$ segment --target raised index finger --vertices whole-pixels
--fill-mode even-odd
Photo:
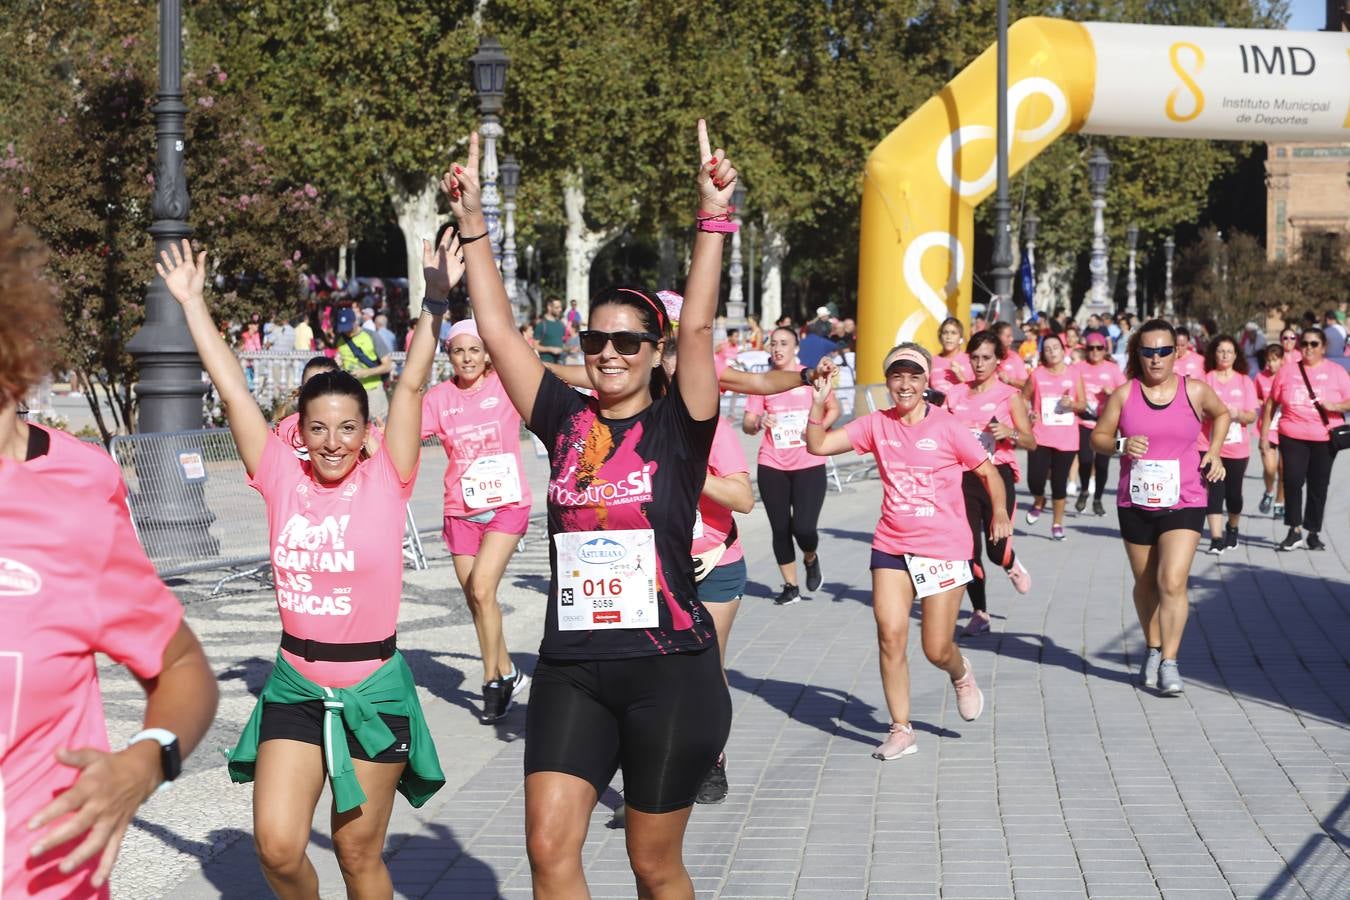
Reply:
[[[705,165],[712,157],[712,153],[707,131],[705,119],[699,118],[697,122],[697,126],[700,156],[699,162],[700,166]]]
[[[470,134],[467,168],[476,175],[479,170],[479,136],[476,131]]]

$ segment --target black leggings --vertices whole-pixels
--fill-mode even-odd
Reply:
[[[994,540],[989,537],[993,509],[991,499],[982,479],[973,472],[968,471],[963,474],[962,484],[967,518],[973,539],[973,557],[971,561],[973,579],[967,587],[973,609],[982,611],[987,609],[985,585],[985,575],[981,562],[981,543],[985,543],[990,561],[1006,569],[1012,565],[1015,557],[1010,545],[1010,539]],[[1011,465],[999,464],[997,468],[1003,480],[1006,512],[1011,517],[1015,503],[1014,480]]]
[[[1279,451],[1284,467],[1284,483],[1286,499],[1285,524],[1294,528],[1306,526],[1309,531],[1321,531],[1333,459],[1330,440],[1308,441],[1280,435]],[[1306,481],[1308,497],[1305,511],[1303,504],[1303,492]]]
[[[1096,481],[1093,499],[1101,501],[1109,473],[1110,454],[1094,453],[1091,444],[1092,427],[1079,425],[1080,443],[1078,452],[1079,468],[1080,497],[1086,494],[1091,476],[1095,473]]]
[[[1243,482],[1249,459],[1246,457],[1237,459],[1222,458],[1225,476],[1221,481],[1208,484],[1208,496],[1207,513],[1211,515],[1221,514],[1226,506],[1228,514],[1237,515],[1243,511]]]
[[[1028,488],[1033,497],[1044,497],[1047,474],[1050,479],[1053,501],[1066,499],[1068,475],[1075,456],[1075,451],[1039,446],[1028,454]]]
[[[757,477],[760,496],[772,529],[772,547],[778,565],[795,563],[794,539],[804,553],[814,553],[818,545],[817,523],[827,490],[826,466],[822,465],[805,469],[784,471],[760,464],[758,468]]]

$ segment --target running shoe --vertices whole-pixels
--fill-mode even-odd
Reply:
[[[953,683],[957,699],[957,709],[962,718],[967,721],[972,721],[979,718],[983,711],[984,705],[984,695],[977,685],[968,659],[962,656],[965,667],[965,674]]]
[[[980,634],[987,633],[990,629],[990,618],[987,612],[983,610],[975,610],[961,633],[961,637],[968,637]]]
[[[784,584],[782,589],[773,602],[778,606],[784,606],[799,602],[801,600],[799,588],[796,585]]]
[[[1272,493],[1264,493],[1259,504],[1259,512],[1263,514],[1267,514],[1271,512],[1274,496]]]
[[[820,588],[822,583],[822,575],[818,553],[815,558],[809,562],[804,562],[806,578],[806,589],[814,592]]]
[[[1043,506],[1037,506],[1033,505],[1028,510],[1026,514],[1026,521],[1028,525],[1033,525],[1037,522],[1041,515],[1043,510]]]
[[[511,682],[505,679],[499,679],[482,685],[483,710],[480,716],[480,723],[485,724],[490,724],[499,720],[504,717],[510,702],[511,688]]]
[[[1160,648],[1149,648],[1140,673],[1142,686],[1149,688],[1158,688],[1159,669],[1161,661],[1161,653]]]
[[[1307,533],[1306,540],[1306,549],[1316,551],[1326,550],[1326,546],[1321,540],[1317,532],[1311,530]]]
[[[1065,540],[1066,534],[1064,526],[1060,525],[1053,525],[1052,527],[1051,534],[1052,540],[1059,541]]]
[[[1303,549],[1308,546],[1303,535],[1297,528],[1291,527],[1288,532],[1285,538],[1276,548],[1277,551],[1291,551],[1299,549]]]
[[[1080,514],[1084,512],[1087,506],[1088,500],[1088,495],[1086,491],[1082,491],[1080,490],[1075,501],[1075,511]]]
[[[722,803],[728,795],[729,787],[726,775],[725,762],[725,754],[722,754],[714,765],[705,776],[696,794],[696,803],[713,805]]]
[[[1015,589],[1021,594],[1025,594],[1029,592],[1031,587],[1031,578],[1029,572],[1023,565],[1019,559],[1014,559],[1013,564],[1010,568],[1006,570],[1009,577]]]
[[[1278,519],[1283,519],[1285,511],[1285,505],[1281,503],[1277,503],[1273,505],[1272,516]]]
[[[510,680],[510,691],[508,703],[508,708],[520,699],[528,690],[532,680],[529,675],[517,669],[514,676]]]
[[[1225,527],[1224,536],[1226,547],[1230,549],[1237,547],[1239,538],[1239,529],[1230,525]]]
[[[1158,679],[1158,690],[1165,696],[1176,696],[1184,692],[1184,685],[1178,669],[1177,660],[1162,660],[1159,668]]]
[[[1093,512],[1095,516],[1102,517],[1106,515],[1106,511],[1101,498],[1095,498],[1093,502]]]
[[[1226,539],[1222,537],[1216,537],[1211,540],[1207,553],[1218,556],[1220,556],[1228,547]]]
[[[873,758],[879,760],[891,760],[917,752],[917,742],[911,726],[891,723],[888,737],[872,754]]]

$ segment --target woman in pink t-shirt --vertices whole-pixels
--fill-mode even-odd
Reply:
[[[1280,330],[1279,343],[1284,355],[1284,362],[1289,364],[1296,363],[1303,358],[1299,348],[1299,341],[1300,337],[1298,329],[1292,326],[1286,326]]]
[[[1023,397],[1027,400],[1037,446],[1028,455],[1028,488],[1033,497],[1033,505],[1025,516],[1029,525],[1038,521],[1045,507],[1045,487],[1048,475],[1053,503],[1052,540],[1065,540],[1063,523],[1069,473],[1079,448],[1078,413],[1085,409],[1086,390],[1076,367],[1069,364],[1064,344],[1059,336],[1051,334],[1044,337],[1040,352],[1040,365],[1033,370],[1023,390]]]
[[[275,893],[285,896],[318,895],[318,875],[306,855],[313,816],[327,776],[334,791],[333,842],[349,895],[389,895],[391,878],[380,855],[396,789],[421,806],[444,782],[407,665],[395,644],[402,585],[402,541],[407,504],[420,459],[421,390],[431,371],[439,321],[448,306],[449,290],[464,273],[458,234],[449,228],[435,252],[424,240],[425,297],[412,346],[392,397],[384,439],[372,457],[365,448],[371,417],[364,388],[348,372],[320,372],[304,384],[299,397],[300,437],[309,453],[305,460],[268,428],[234,357],[216,335],[205,297],[206,254],[194,256],[187,240],[163,253],[156,269],[183,310],[200,358],[227,409],[229,425],[250,482],[264,497],[282,636],[276,662],[238,746],[228,755],[231,779],[254,782],[254,838],[263,872]]]
[[[1088,332],[1084,346],[1086,360],[1076,365],[1086,391],[1085,408],[1080,416],[1078,464],[1079,490],[1075,505],[1076,512],[1081,513],[1087,508],[1089,483],[1095,476],[1095,487],[1093,491],[1093,513],[1099,517],[1106,514],[1102,499],[1109,474],[1110,455],[1094,453],[1091,447],[1090,434],[1097,415],[1111,393],[1125,382],[1124,376],[1119,367],[1108,355],[1109,347],[1107,338],[1099,332]]]
[[[821,587],[822,575],[817,551],[819,540],[817,524],[827,490],[826,466],[807,451],[804,433],[813,395],[812,388],[804,385],[767,397],[750,395],[745,405],[742,429],[746,434],[763,434],[758,456],[757,480],[763,505],[771,526],[773,552],[784,582],[774,602],[781,606],[800,601],[794,540],[802,552],[808,592]],[[789,328],[778,327],[770,334],[768,346],[772,369],[781,372],[797,371],[797,335]]]
[[[1221,481],[1210,483],[1208,490],[1208,517],[1212,542],[1207,552],[1219,556],[1226,550],[1237,546],[1239,535],[1238,525],[1243,507],[1243,484],[1251,450],[1251,434],[1248,428],[1259,419],[1259,407],[1254,383],[1247,376],[1247,361],[1233,336],[1222,334],[1210,339],[1205,352],[1205,380],[1228,409],[1230,416],[1228,430],[1223,439],[1221,454],[1225,475]],[[1211,436],[1207,427],[1202,434],[1202,446],[1208,447]],[[1229,521],[1224,525],[1222,515],[1226,506]]]
[[[1220,449],[1229,424],[1229,411],[1204,381],[1179,375],[1172,369],[1177,347],[1174,328],[1165,320],[1154,318],[1131,335],[1126,369],[1127,383],[1112,393],[1091,436],[1096,452],[1114,452],[1122,457],[1117,499],[1120,531],[1134,578],[1134,604],[1149,649],[1141,669],[1141,684],[1171,696],[1183,692],[1177,658],[1189,610],[1187,581],[1203,529],[1207,502],[1206,483],[1224,478]],[[1204,421],[1209,420],[1214,436],[1203,456],[1197,446]]]
[[[497,593],[504,571],[529,525],[532,496],[525,476],[520,447],[521,420],[491,364],[473,319],[466,319],[452,325],[448,346],[455,377],[430,388],[422,402],[422,437],[437,436],[449,458],[444,481],[444,538],[475,624],[483,667],[481,722],[499,721],[528,687],[531,678],[514,667],[505,642]]]
[[[1275,376],[1263,408],[1261,433],[1263,453],[1270,444],[1264,436],[1269,429],[1276,405],[1282,410],[1278,425],[1280,456],[1283,464],[1285,489],[1288,498],[1284,519],[1289,531],[1276,550],[1287,551],[1302,548],[1319,551],[1325,547],[1320,537],[1334,453],[1330,440],[1330,430],[1344,422],[1343,413],[1350,409],[1350,374],[1339,365],[1325,360],[1326,334],[1318,327],[1306,327],[1299,335],[1300,359],[1286,362]],[[1302,499],[1305,482],[1308,490],[1306,510]],[[1305,524],[1308,532],[1305,539],[1302,530]]]
[[[892,723],[887,738],[872,755],[887,761],[918,750],[910,721],[909,675],[906,651],[911,611],[916,597],[921,598],[923,651],[930,662],[947,673],[954,684],[959,714],[968,722],[981,716],[985,703],[968,660],[956,649],[953,634],[965,584],[971,580],[972,539],[961,488],[964,473],[973,469],[983,483],[993,509],[989,537],[995,541],[1007,541],[1012,533],[1001,476],[982,445],[958,418],[946,414],[923,400],[931,368],[931,354],[917,344],[905,342],[886,356],[883,369],[893,407],[851,421],[843,430],[829,431],[840,412],[827,378],[818,378],[806,435],[811,453],[824,456],[854,451],[874,454],[884,486],[881,515],[873,538],[871,565],[883,687]]]
[[[1015,483],[1019,478],[1016,449],[1033,450],[1036,446],[1024,401],[1019,390],[1000,380],[1001,356],[1008,352],[990,330],[974,333],[966,348],[972,367],[973,381],[951,387],[943,404],[981,442],[1002,479],[1007,516],[1012,518],[1015,506]],[[985,574],[981,560],[981,543],[986,543],[989,559],[1004,569],[1018,593],[1025,594],[1030,590],[1031,580],[1029,573],[1012,550],[1011,540],[992,539],[993,510],[988,492],[976,472],[968,471],[962,476],[962,489],[974,550],[971,562],[973,576],[968,589],[973,612],[962,634],[968,636],[987,632],[990,627],[986,596]]]
[[[962,346],[964,338],[964,329],[959,319],[949,316],[939,326],[938,337],[941,350],[932,357],[933,374],[932,385],[938,391],[945,392],[950,387],[969,381],[971,377],[971,368],[969,358]]]
[[[1285,496],[1283,477],[1283,468],[1278,451],[1279,440],[1278,427],[1281,412],[1276,408],[1269,428],[1258,436],[1258,447],[1261,453],[1263,471],[1264,491],[1258,510],[1263,514],[1271,514],[1280,519],[1284,518]],[[1254,378],[1257,397],[1262,407],[1270,395],[1270,390],[1275,376],[1283,365],[1285,354],[1281,344],[1270,344],[1257,354],[1262,363],[1262,369]]]

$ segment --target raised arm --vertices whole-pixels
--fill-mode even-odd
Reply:
[[[713,357],[712,329],[719,293],[725,232],[704,230],[701,226],[695,233],[690,270],[686,282],[678,336],[678,375],[680,391],[687,409],[696,420],[706,421],[719,414],[718,384]],[[720,147],[714,152],[711,148],[704,119],[699,119],[697,127],[700,157],[696,178],[699,197],[698,220],[721,220],[728,216],[737,173]]]
[[[534,404],[544,372],[543,364],[519,331],[487,238],[487,226],[482,210],[479,176],[479,138],[476,132],[471,135],[468,159],[464,166],[456,165],[442,177],[441,186],[447,195],[460,232],[471,303],[477,328],[512,403],[527,424],[531,421]]]
[[[457,231],[447,228],[434,252],[429,241],[423,240],[423,261],[426,292],[401,375],[396,384],[391,401],[384,441],[391,460],[400,477],[407,479],[415,472],[421,451],[422,390],[429,378],[434,361],[441,321],[448,307],[450,291],[465,273]]]
[[[251,476],[257,472],[268,437],[268,424],[251,393],[239,361],[219,334],[204,298],[206,255],[205,250],[194,258],[189,240],[183,239],[180,245],[171,245],[170,250],[161,252],[155,268],[170,292],[183,308],[187,325],[202,363],[223,404],[231,432],[247,472]]]
[[[818,377],[814,384],[815,393],[804,434],[804,439],[809,453],[818,456],[828,456],[846,453],[854,448],[846,431],[830,429],[841,413],[837,400],[833,395],[830,377]]]
[[[544,368],[551,372],[571,387],[589,389],[593,387],[584,365],[577,365],[543,362]]]

